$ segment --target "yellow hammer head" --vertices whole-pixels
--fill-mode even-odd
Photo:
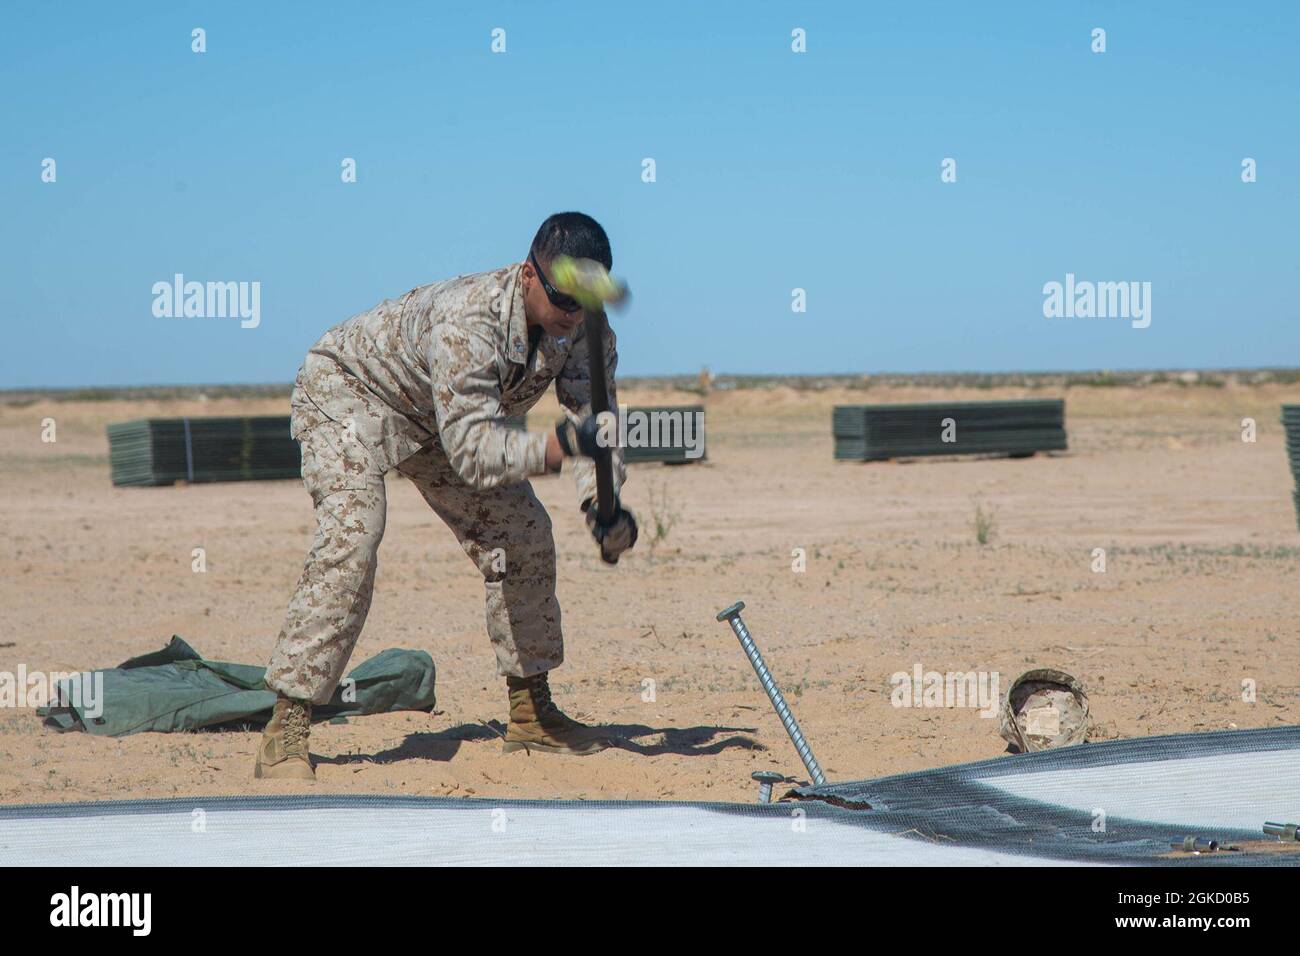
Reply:
[[[603,265],[593,260],[560,255],[553,260],[550,267],[550,279],[555,288],[572,297],[586,309],[598,309],[607,304],[618,305],[625,301],[628,295],[627,285],[610,275]]]

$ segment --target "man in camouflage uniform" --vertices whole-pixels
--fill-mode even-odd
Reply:
[[[636,519],[620,505],[610,526],[596,523],[594,462],[588,457],[596,429],[590,408],[587,342],[578,303],[554,288],[547,277],[550,263],[559,254],[612,265],[608,239],[598,222],[580,213],[560,213],[542,223],[525,262],[414,289],[335,326],[311,349],[297,377],[292,396],[291,431],[302,447],[302,477],[315,505],[317,533],[266,672],[266,685],[279,696],[258,753],[254,776],[314,780],[307,747],[312,705],[328,702],[344,671],[369,609],[386,512],[385,473],[394,469],[412,480],[485,577],[487,631],[508,690],[511,714],[503,748],[586,755],[605,748],[612,741],[563,714],[551,700],[546,674],[563,661],[560,608],[555,595],[556,561],[550,518],[531,487],[530,476],[557,471],[571,457],[581,508],[606,560],[613,561],[636,540]],[[551,433],[506,428],[505,417],[529,410],[553,381],[566,415]],[[614,408],[615,339],[608,331],[605,354],[610,400]],[[625,477],[620,451],[612,448],[615,490]]]

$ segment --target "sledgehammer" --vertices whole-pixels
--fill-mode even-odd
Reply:
[[[591,397],[591,413],[599,419],[606,413],[611,412],[605,361],[606,303],[618,307],[626,303],[629,293],[626,284],[612,277],[601,263],[586,258],[577,259],[562,255],[555,258],[550,267],[554,286],[577,301],[584,309],[584,326],[587,343]],[[602,526],[609,526],[614,520],[616,501],[613,486],[611,452],[605,447],[594,459],[596,479],[596,518]]]

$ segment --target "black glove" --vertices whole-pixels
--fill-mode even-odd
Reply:
[[[597,517],[597,509],[590,499],[582,505],[586,515],[586,523],[594,538],[600,546],[602,560],[610,564],[616,564],[621,554],[634,546],[638,536],[638,526],[634,515],[626,509],[616,500],[613,518],[608,525],[601,525]]]
[[[572,457],[580,455],[593,458],[604,452],[609,450],[608,446],[602,445],[599,439],[600,425],[595,415],[588,415],[576,425],[567,417],[559,419],[554,430],[561,449],[566,457]]]

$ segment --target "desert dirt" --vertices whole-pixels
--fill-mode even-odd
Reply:
[[[774,389],[717,390],[707,398],[708,462],[686,466],[634,465],[624,499],[641,516],[642,542],[615,568],[603,567],[581,521],[568,475],[534,482],[555,520],[568,661],[551,678],[558,702],[576,717],[609,724],[630,743],[589,758],[500,753],[505,696],[484,629],[481,580],[455,541],[405,479],[394,475],[373,611],[351,663],[393,646],[427,649],[438,666],[436,712],[371,716],[313,729],[317,785],[252,780],[257,730],[143,735],[112,739],[46,730],[31,709],[0,709],[0,801],[8,804],[189,795],[350,792],[528,798],[754,800],[753,770],[773,769],[805,781],[805,772],[730,630],[713,616],[736,599],[831,781],[865,778],[1002,755],[1006,744],[977,708],[894,708],[890,675],[914,671],[997,671],[1003,690],[1026,669],[1052,665],[1078,676],[1089,690],[1097,739],[1294,723],[1300,718],[1300,657],[1295,653],[1300,547],[1278,407],[1300,393],[1279,385],[1208,387],[1165,384],[1146,387]],[[105,424],[139,417],[287,413],[284,400],[222,398],[213,400],[53,401],[0,405],[0,607],[0,672],[68,671],[111,666],[182,636],[208,658],[265,664],[311,537],[311,502],[296,481],[117,489],[110,485]],[[1026,459],[937,459],[871,464],[833,462],[829,411],[834,403],[1049,397],[1065,395],[1071,451]],[[692,404],[696,395],[624,388],[626,404]],[[976,542],[975,508],[992,515],[992,540]],[[1258,420],[1258,442],[1242,442],[1241,419]],[[191,571],[191,552],[206,549],[207,572]],[[56,442],[41,442],[44,418],[56,420]],[[1093,571],[1094,548],[1106,549],[1106,572]],[[805,549],[806,571],[794,571],[795,549]],[[553,420],[550,399],[531,421]]]

